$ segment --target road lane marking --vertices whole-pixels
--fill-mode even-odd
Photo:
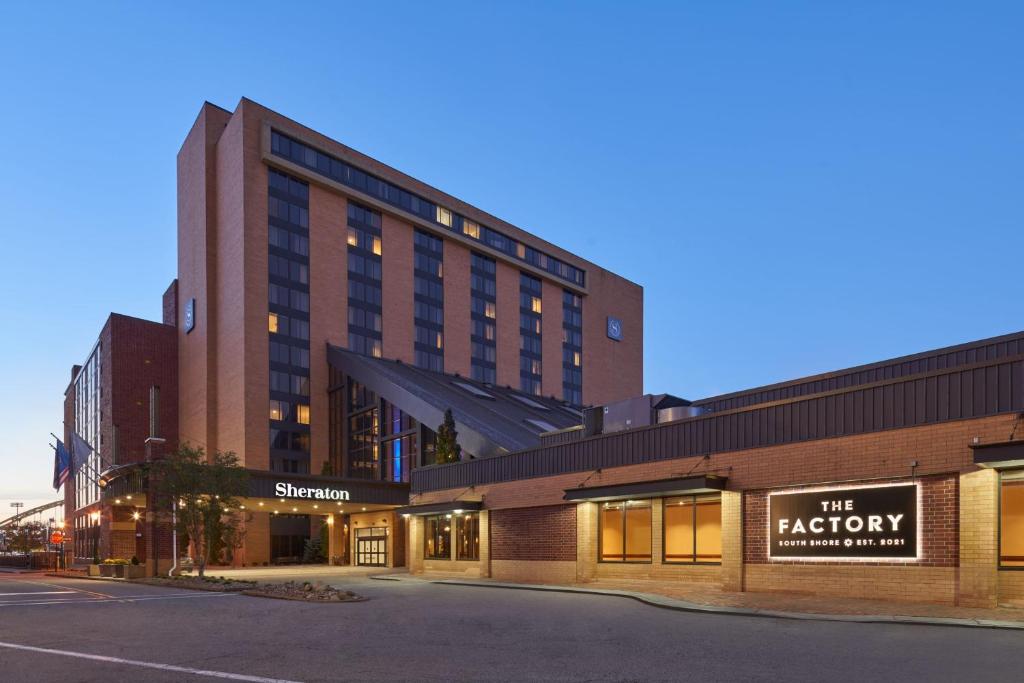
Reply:
[[[22,583],[47,587],[70,590],[71,591],[106,598],[116,597],[108,594],[74,587],[37,581],[19,580]],[[82,581],[88,581],[88,579],[78,579]]]
[[[236,593],[220,593],[208,592],[204,593],[186,593],[166,595],[150,595],[128,596],[105,598],[91,598],[87,597],[80,599],[53,599],[35,602],[10,601],[0,602],[0,607],[33,606],[59,604],[70,605],[121,602],[125,603],[132,602],[173,599],[201,598],[232,597]]]
[[[195,675],[256,683],[300,683],[293,680],[255,676],[226,672],[198,669],[187,667],[98,655],[22,645],[14,643],[0,642],[0,647],[52,655],[57,655],[110,663],[184,673]]]
[[[51,594],[72,594],[76,591],[66,590],[59,591],[42,591],[18,592],[0,593],[0,596],[44,595]]]

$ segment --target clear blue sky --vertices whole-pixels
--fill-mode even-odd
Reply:
[[[1020,3],[930,3],[510,3],[506,10],[488,3],[332,3],[323,7],[293,3],[176,3],[162,10],[128,4],[6,8],[0,32],[0,122],[4,140],[0,179],[4,308],[0,365],[0,518],[11,497],[46,498],[51,465],[48,432],[61,432],[62,397],[71,364],[84,361],[109,311],[158,319],[160,295],[175,273],[175,154],[204,99],[231,109],[245,95],[643,284],[646,293],[646,389],[695,398],[1023,329],[1021,273],[1024,248],[1023,11]]]

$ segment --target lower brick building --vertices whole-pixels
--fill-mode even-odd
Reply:
[[[409,527],[407,554],[411,572],[451,572],[511,581],[566,583],[616,579],[709,583],[728,591],[790,591],[831,596],[880,598],[978,606],[1024,602],[1024,332],[694,402],[649,396],[588,411],[581,426],[547,433],[539,447],[475,461],[421,468],[412,473],[410,505],[402,510]]]

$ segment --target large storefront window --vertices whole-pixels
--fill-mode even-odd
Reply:
[[[721,562],[721,499],[702,499],[695,496],[664,499],[664,562],[671,563]]]
[[[479,513],[467,513],[456,517],[456,560],[479,560]]]
[[[1000,518],[999,563],[1001,567],[1012,568],[1024,568],[1024,476],[1015,475],[1013,479],[1005,475],[1001,484],[1000,507]]]
[[[451,515],[436,515],[424,517],[424,535],[425,539],[424,558],[429,559],[451,559],[450,539],[451,535]]]
[[[601,541],[600,556],[601,562],[650,562],[652,557],[652,510],[650,501],[628,501],[602,504],[600,516],[600,535]]]

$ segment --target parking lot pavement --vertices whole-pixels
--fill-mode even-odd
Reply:
[[[681,678],[767,680],[1016,680],[1024,666],[1024,636],[1014,632],[920,626],[808,622],[666,611],[621,598],[351,578],[369,601],[354,603],[317,604],[203,593],[194,599],[176,597],[180,591],[128,584],[33,577],[28,580],[55,586],[10,585],[22,579],[0,580],[0,592],[23,593],[39,590],[93,591],[110,597],[56,595],[70,602],[33,605],[28,602],[49,602],[44,595],[23,599],[28,603],[0,606],[0,679],[13,681],[212,680],[336,681],[343,680],[676,680]]]

